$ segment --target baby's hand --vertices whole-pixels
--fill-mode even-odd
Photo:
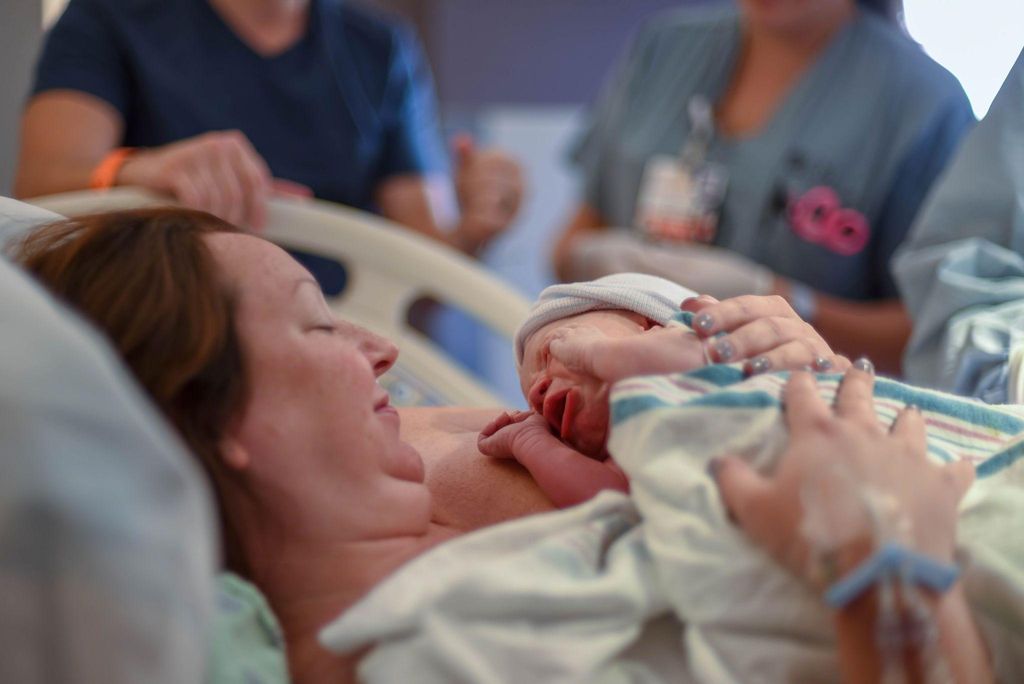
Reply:
[[[542,416],[532,411],[512,411],[504,412],[484,427],[478,438],[478,447],[482,454],[496,458],[509,458],[522,461],[526,454],[543,454],[546,450],[565,447],[558,438],[551,434],[549,426]]]
[[[702,341],[693,331],[679,326],[653,328],[638,335],[614,338],[573,329],[552,338],[548,348],[551,357],[572,371],[591,376],[610,383],[632,376],[683,372],[706,365]]]
[[[482,430],[478,439],[478,448],[483,454],[497,458],[513,458],[528,470],[542,491],[559,509],[585,502],[606,488],[628,493],[630,485],[625,475],[609,458],[604,461],[594,460],[567,446],[551,433],[548,424],[541,415],[528,411],[504,412]]]

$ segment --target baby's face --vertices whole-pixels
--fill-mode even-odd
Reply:
[[[525,342],[523,363],[520,369],[520,381],[523,392],[531,408],[543,417],[562,440],[585,455],[596,458],[604,458],[609,422],[609,383],[568,368],[549,356],[550,340],[574,336],[591,341],[598,335],[610,338],[639,335],[652,326],[651,322],[641,315],[625,311],[593,311],[553,322],[539,329]]]

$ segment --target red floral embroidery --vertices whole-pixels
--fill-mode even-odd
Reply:
[[[862,213],[853,209],[842,207],[839,196],[832,188],[825,186],[815,186],[795,200],[790,200],[789,215],[790,223],[793,231],[804,240],[819,245],[844,256],[855,255],[864,249],[870,237],[870,228],[868,222]]]

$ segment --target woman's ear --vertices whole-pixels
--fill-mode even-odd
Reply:
[[[251,456],[247,449],[234,437],[225,437],[220,444],[220,456],[229,469],[240,471],[247,470],[251,463]]]

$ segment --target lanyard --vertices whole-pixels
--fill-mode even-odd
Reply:
[[[713,110],[707,98],[702,95],[695,95],[689,99],[687,110],[690,123],[690,132],[680,153],[681,164],[686,168],[695,168],[703,164],[706,159],[709,147],[714,135],[714,129]]]

